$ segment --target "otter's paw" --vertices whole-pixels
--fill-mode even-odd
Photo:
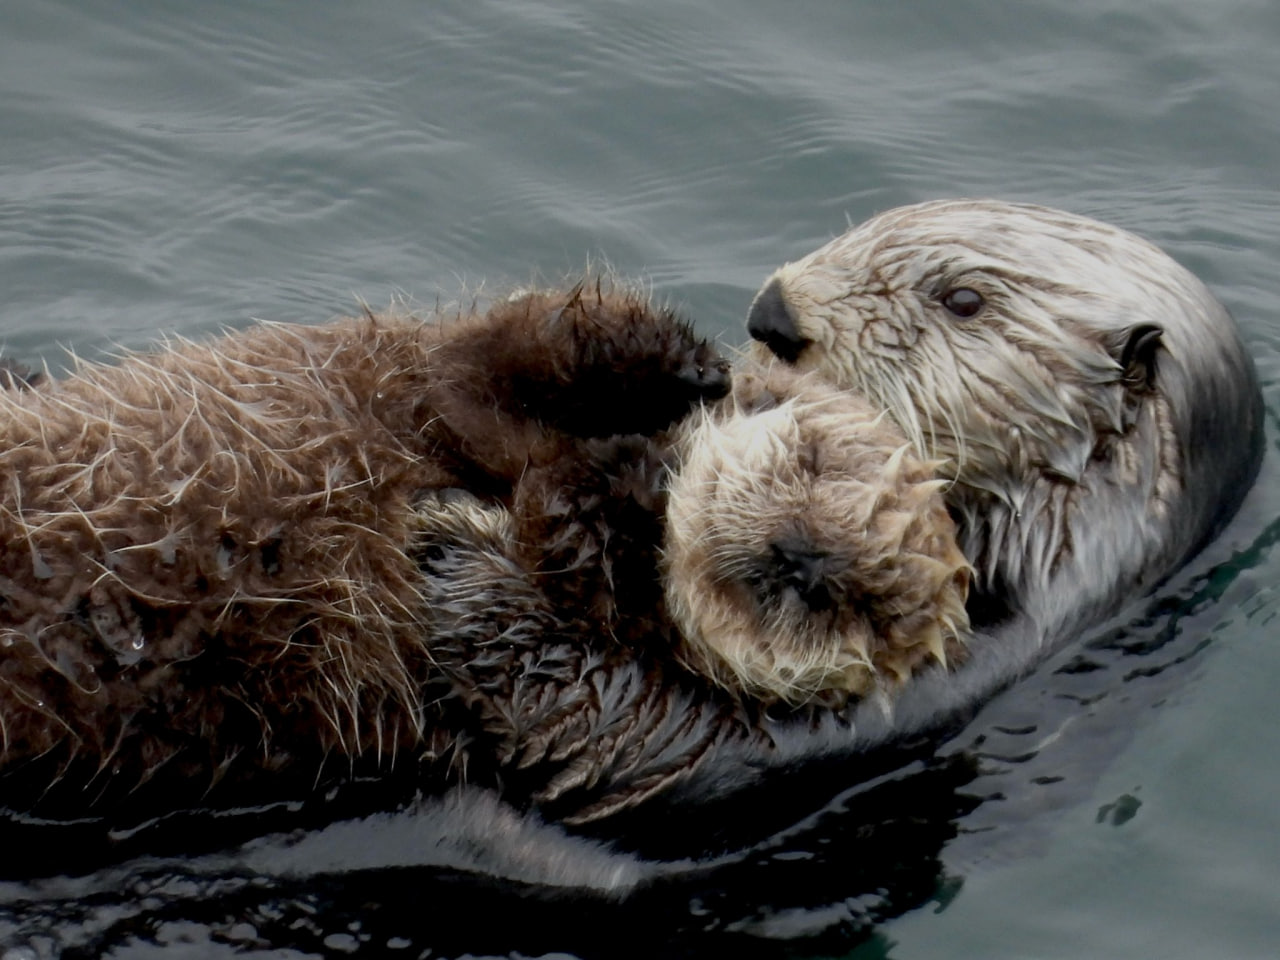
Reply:
[[[581,437],[603,437],[622,434],[654,434],[685,416],[700,403],[726,397],[730,388],[730,365],[712,345],[695,334],[691,325],[669,309],[654,307],[640,292],[597,285],[591,290],[580,284],[564,295],[533,294],[522,304],[528,312],[526,369],[513,383],[524,411],[564,431]]]

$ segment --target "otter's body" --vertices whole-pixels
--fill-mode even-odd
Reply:
[[[522,508],[517,486],[526,475],[548,479],[570,469],[598,426],[598,411],[621,390],[638,404],[627,423],[640,447],[702,398],[723,395],[728,385],[723,363],[671,313],[652,311],[638,293],[596,290],[532,294],[502,302],[488,312],[432,324],[397,316],[356,318],[315,327],[262,326],[205,344],[180,343],[109,366],[84,364],[66,380],[35,384],[15,368],[0,398],[0,759],[6,802],[20,805],[55,785],[83,801],[158,777],[189,785],[197,796],[216,781],[290,770],[311,777],[325,760],[386,768],[401,752],[417,753],[441,719],[422,693],[438,675],[422,605],[421,562],[432,545],[424,538],[419,503],[430,492],[473,482],[486,498],[515,510],[517,537],[548,518]],[[626,379],[607,381],[605,370],[620,370]],[[637,590],[660,598],[656,583]]]
[[[533,336],[531,349],[510,349],[481,321],[437,356],[450,377],[419,377],[441,344],[417,332],[401,346],[426,364],[387,367],[351,342],[352,322],[323,333],[277,330],[253,335],[318,344],[288,383],[317,393],[316,430],[335,417],[353,432],[332,468],[299,471],[291,456],[317,451],[307,425],[260,432],[278,394],[215,349],[203,360],[212,389],[187,375],[201,347],[126,362],[71,404],[51,385],[10,391],[4,522],[12,524],[2,572],[12,584],[0,691],[10,755],[82,756],[105,772],[127,754],[145,775],[171,757],[206,750],[203,767],[292,761],[280,744],[306,742],[347,757],[414,750],[551,817],[594,821],[655,797],[696,803],[744,788],[768,768],[893,744],[947,727],[1073,635],[1173,570],[1226,521],[1257,468],[1257,384],[1228,317],[1196,281],[1148,244],[1099,224],[1050,211],[992,203],[944,202],[887,214],[774,276],[752,306],[751,331],[786,361],[811,369],[886,409],[923,459],[950,461],[945,499],[976,577],[968,608],[975,628],[938,658],[929,639],[901,646],[909,657],[892,694],[776,713],[750,684],[744,671],[716,673],[685,648],[708,605],[669,610],[655,567],[674,437],[671,421],[726,385],[689,336],[610,337],[595,321],[634,314],[581,292],[499,308]],[[740,610],[762,622],[796,584],[796,552],[769,550],[775,565],[761,580],[729,562],[710,578],[757,591]],[[231,455],[212,443],[176,481],[150,456],[181,429],[198,439],[209,426],[237,439]],[[746,477],[821,470],[810,445],[779,443],[760,461],[726,460]],[[397,614],[366,633],[363,585],[325,592],[353,555]],[[163,426],[130,437],[135,408],[152,405],[125,387],[161,371]],[[150,552],[155,573],[185,572],[172,594],[121,580],[131,549]],[[609,432],[609,391],[677,399]],[[315,510],[368,518],[338,534],[303,536]],[[37,474],[84,497],[29,508]],[[236,583],[247,577],[289,589],[249,602]],[[150,513],[146,537],[117,541],[141,502]],[[249,467],[261,478],[258,497],[232,495]],[[169,555],[194,530],[198,564]],[[805,693],[862,674],[839,665]],[[802,583],[811,613],[842,579],[815,590]],[[255,634],[259,608],[291,626]],[[295,500],[308,508],[265,521],[258,513]],[[289,497],[275,498],[273,484],[306,473]],[[309,602],[333,619],[290,621]],[[342,358],[354,359],[366,386],[354,391]],[[194,490],[208,502],[178,525],[169,510],[192,511]],[[58,433],[42,425],[61,409],[69,422]],[[399,622],[407,590],[418,614]],[[823,524],[823,537],[864,535]],[[743,543],[759,534],[747,509]],[[172,736],[182,749],[146,753]],[[356,490],[378,485],[374,508]],[[377,533],[356,550],[348,536]],[[945,523],[938,556],[950,557]]]
[[[133,785],[173,764],[213,777],[238,763],[274,768],[300,752],[313,762],[331,751],[394,750],[414,737],[417,698],[412,679],[422,655],[417,629],[412,498],[424,482],[409,404],[426,353],[415,323],[363,319],[324,327],[263,326],[208,345],[178,344],[158,353],[128,356],[117,366],[82,365],[72,377],[0,395],[0,526],[5,605],[0,610],[0,731],[7,768],[33,757],[58,758],[57,776],[100,789]]]
[[[72,793],[90,784],[89,798],[155,778],[203,791],[220,778],[254,785],[257,775],[312,777],[328,757],[351,772],[409,768],[439,785],[457,779],[495,787],[511,800],[572,821],[598,820],[687,782],[721,751],[770,750],[769,704],[887,697],[927,663],[962,659],[967,568],[930,465],[908,457],[904,437],[852,396],[781,369],[743,368],[736,395],[703,416],[680,417],[729,389],[726,366],[672,314],[651,311],[634,293],[529,293],[443,325],[373,315],[317,327],[264,326],[202,345],[184,343],[32,387],[19,370],[4,398],[5,605],[0,611],[0,710],[5,738],[1,781],[11,787],[30,762]],[[677,537],[666,537],[671,476],[675,476]]]

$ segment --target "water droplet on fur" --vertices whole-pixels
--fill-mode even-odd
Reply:
[[[38,553],[33,553],[32,561],[33,565],[33,575],[40,580],[47,580],[52,578],[54,574],[52,569]]]
[[[119,635],[113,640],[109,640],[108,645],[114,650],[117,663],[122,666],[132,666],[138,664],[143,658],[142,652],[146,644],[144,638],[138,634],[128,638]]]
[[[236,541],[226,534],[224,534],[220,541],[216,556],[219,569],[224,573],[230,570],[235,560],[235,556],[234,552],[237,546]]]
[[[173,531],[169,531],[162,539],[157,542],[157,547],[161,563],[167,567],[172,567],[176,562],[176,545],[177,537]]]

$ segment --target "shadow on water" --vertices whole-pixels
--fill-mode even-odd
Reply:
[[[38,822],[12,813],[0,818],[0,959],[104,957],[573,955],[580,957],[675,957],[727,952],[737,957],[826,956],[887,957],[892,946],[876,929],[885,920],[932,903],[939,911],[961,892],[965,876],[987,864],[1036,855],[1046,844],[1057,812],[1083,803],[1147,714],[1185,686],[1221,624],[1241,610],[1280,535],[1280,521],[1257,523],[1247,507],[1232,529],[1261,531],[1234,551],[1226,536],[1144,603],[1049,661],[1001,695],[945,742],[902,747],[892,754],[828,761],[773,775],[746,795],[695,809],[649,807],[611,824],[609,838],[576,835],[502,808],[487,794],[422,800],[410,783],[371,780],[247,810],[185,811],[123,827],[94,821]],[[1141,801],[1127,794],[1099,806],[1097,822],[1119,824],[1133,816]]]
[[[693,956],[726,949],[741,957],[846,949],[879,921],[941,895],[943,868],[937,856],[976,801],[962,790],[975,773],[967,758],[919,763],[849,791],[793,826],[745,850],[699,863],[649,863],[614,854],[612,867],[639,880],[623,895],[494,879],[448,866],[391,866],[297,874],[288,862],[298,835],[276,837],[243,855],[137,860],[77,878],[54,878],[2,893],[0,944],[29,944],[37,956],[85,957],[126,956],[140,944],[258,950],[287,948],[304,954],[381,955],[391,946],[416,957],[429,947],[431,956],[566,952],[582,957]],[[736,817],[748,817],[764,797],[737,806]]]

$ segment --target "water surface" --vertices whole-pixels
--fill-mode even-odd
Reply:
[[[62,366],[68,349],[90,358],[170,332],[193,337],[259,319],[316,321],[407,296],[427,305],[572,273],[599,261],[646,282],[728,343],[738,343],[749,298],[769,270],[885,207],[941,196],[986,195],[1044,203],[1109,220],[1151,238],[1204,278],[1238,318],[1263,378],[1273,447],[1280,404],[1280,143],[1275,120],[1280,8],[1267,0],[1120,2],[723,3],[664,0],[643,4],[482,0],[425,4],[77,3],[6,4],[0,19],[0,333],[7,353]],[[996,759],[986,792],[1003,794],[956,821],[961,834],[941,854],[940,884],[870,934],[821,856],[853,828],[838,808],[759,870],[754,902],[741,872],[723,888],[684,881],[645,901],[541,910],[505,890],[476,890],[393,870],[372,823],[330,849],[334,865],[296,883],[212,859],[195,879],[181,861],[132,859],[93,875],[0,884],[0,956],[272,956],[579,952],[632,953],[885,957],[1269,957],[1280,939],[1280,780],[1277,617],[1279,498],[1273,453],[1258,488],[1229,536],[1162,591],[1164,606],[1137,606],[1117,623],[1135,653],[1099,648],[1106,678],[1076,690],[1049,664],[975,722]],[[516,932],[504,942],[431,933],[470,910],[511,918]],[[1034,741],[1034,759],[1014,762],[1012,747]],[[363,855],[375,868],[344,876]]]

